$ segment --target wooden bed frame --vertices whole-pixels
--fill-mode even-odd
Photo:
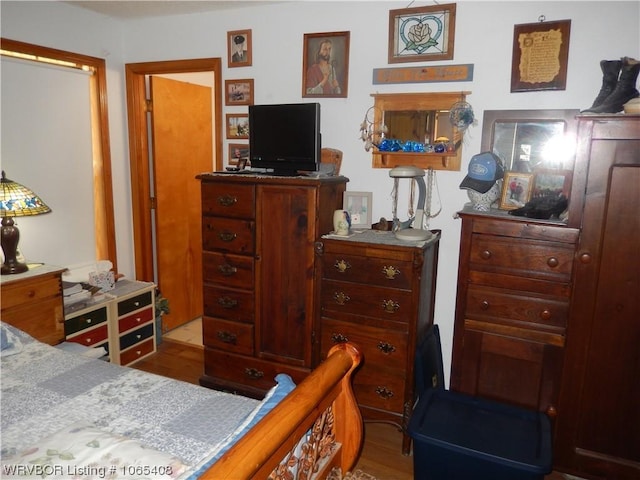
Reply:
[[[199,478],[215,480],[234,479],[278,479],[291,478],[289,470],[295,463],[299,473],[293,478],[323,479],[337,466],[344,474],[355,465],[361,449],[363,437],[363,422],[351,386],[351,376],[362,360],[361,354],[353,344],[345,343],[333,347],[325,361],[319,366],[282,401],[247,433],[210,468]],[[309,430],[310,436],[303,441],[302,455],[297,445]]]

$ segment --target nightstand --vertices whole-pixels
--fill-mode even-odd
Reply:
[[[24,331],[42,342],[55,345],[64,340],[63,322],[62,273],[67,269],[51,265],[37,265],[29,268],[27,272],[10,275],[2,275],[0,278],[2,293],[1,317],[3,321]]]

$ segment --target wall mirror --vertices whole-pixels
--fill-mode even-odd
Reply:
[[[575,151],[576,122],[575,117],[579,112],[578,110],[486,110],[483,117],[482,151],[491,151],[501,158],[507,171],[516,169],[516,165],[523,162],[531,170],[573,170],[573,166]]]
[[[387,132],[384,138],[434,144],[438,137],[448,137],[450,148],[447,152],[391,152],[374,149],[372,156],[373,168],[391,168],[401,165],[412,165],[422,168],[433,168],[437,170],[460,170],[463,132],[449,122],[450,108],[457,102],[464,102],[466,97],[471,92],[439,92],[431,93],[371,94],[374,98],[373,121],[374,125],[386,124]]]

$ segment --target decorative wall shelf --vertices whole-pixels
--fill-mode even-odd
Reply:
[[[470,92],[466,91],[458,92],[418,93],[388,94],[371,94],[374,99],[374,121],[376,125],[383,123],[388,124],[388,115],[385,119],[385,112],[418,112],[433,113],[432,117],[436,119],[429,140],[433,144],[441,131],[438,125],[438,120],[445,114],[448,122],[448,112],[456,102],[464,102]],[[431,168],[438,170],[460,171],[461,165],[461,157],[463,132],[456,127],[448,124],[448,137],[455,148],[453,152],[432,153],[410,152],[395,152],[374,150],[372,154],[372,168],[391,168],[401,165],[413,165],[424,169]],[[394,138],[405,139],[402,134],[395,136],[392,130],[387,134],[387,138]]]

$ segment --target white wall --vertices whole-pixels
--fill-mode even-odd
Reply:
[[[541,2],[537,1],[495,2],[463,1],[457,3],[455,57],[450,61],[424,63],[430,65],[474,63],[474,79],[470,82],[393,85],[372,85],[372,68],[387,68],[388,10],[407,7],[407,2],[291,2],[212,13],[120,22],[64,4],[2,1],[2,33],[5,37],[106,58],[109,69],[109,100],[119,269],[130,277],[134,273],[126,129],[123,63],[209,57],[222,57],[226,66],[226,31],[252,28],[253,46],[253,66],[223,70],[225,79],[253,78],[255,82],[255,103],[301,102],[303,34],[308,33],[351,31],[348,99],[321,99],[323,145],[344,150],[342,173],[350,178],[349,190],[373,191],[373,219],[391,216],[390,191],[392,184],[385,169],[372,169],[370,156],[359,139],[359,126],[368,107],[372,105],[371,93],[459,91],[468,90],[473,93],[466,99],[472,104],[479,124],[469,128],[464,144],[462,171],[437,173],[443,211],[429,226],[442,230],[436,304],[436,319],[442,329],[445,371],[449,371],[456,289],[460,222],[453,217],[468,199],[458,186],[465,175],[469,157],[479,152],[483,111],[489,109],[542,109],[585,108],[591,105],[601,86],[600,60],[626,56],[640,58],[640,4],[636,2]],[[510,93],[513,25],[537,22],[541,14],[549,21],[571,19],[567,87],[561,91]],[[225,113],[242,112],[242,107],[225,107]],[[417,66],[421,63],[406,63],[392,66]],[[429,1],[411,6],[430,5]]]

